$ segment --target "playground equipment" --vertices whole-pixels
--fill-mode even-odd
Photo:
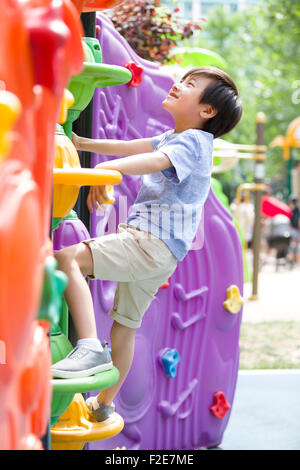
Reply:
[[[65,89],[71,77],[81,72],[84,57],[81,40],[82,30],[78,14],[70,2],[39,2],[38,6],[33,2],[9,2],[1,0],[2,14],[1,20],[0,103],[1,122],[0,135],[0,154],[1,192],[0,203],[1,225],[1,297],[0,332],[1,344],[5,345],[4,356],[1,360],[0,391],[2,406],[0,417],[0,448],[5,449],[42,449],[41,438],[46,432],[49,419],[49,407],[52,394],[52,424],[66,408],[75,391],[85,392],[110,386],[118,379],[118,372],[115,368],[108,374],[93,377],[75,384],[68,381],[51,381],[49,336],[51,332],[52,353],[56,357],[67,352],[70,346],[66,336],[60,331],[67,326],[60,314],[63,307],[62,294],[66,281],[63,274],[57,271],[49,235],[49,222],[51,214],[51,199],[53,175],[54,133],[57,120],[64,121],[73,99]],[[121,181],[121,175],[110,175],[102,173],[96,182],[115,184]],[[116,415],[117,419],[111,428],[109,435],[119,432],[124,421]],[[56,172],[57,184],[70,184],[61,179],[64,168]],[[131,79],[131,72],[122,68],[123,83]],[[104,6],[102,1],[87,3],[88,7]],[[83,180],[74,179],[74,169],[72,185],[84,184]],[[106,2],[106,6],[112,6],[114,2]],[[108,435],[102,432],[102,438]]]
[[[300,117],[297,117],[290,123],[287,129],[285,137],[280,135],[274,138],[274,139],[270,144],[270,149],[278,146],[283,148],[283,158],[286,162],[286,186],[287,190],[286,197],[286,203],[288,198],[292,193],[292,181],[293,159],[293,149],[300,148]],[[298,198],[300,198],[300,185],[298,191]]]
[[[115,400],[116,408],[124,418],[125,426],[119,435],[104,442],[91,442],[87,444],[87,449],[97,449],[123,447],[130,449],[193,449],[201,446],[212,447],[220,443],[230,415],[229,407],[218,417],[209,409],[215,405],[215,393],[221,405],[224,395],[228,404],[232,405],[238,366],[238,339],[242,305],[242,297],[237,310],[236,293],[243,290],[243,268],[240,241],[231,217],[211,192],[205,208],[203,227],[206,237],[203,250],[192,250],[170,278],[167,285],[160,289],[145,315],[142,326],[137,333],[134,359],[129,375]],[[171,118],[160,106],[174,80],[162,73],[156,65],[140,59],[114,29],[111,22],[103,15],[97,13],[97,23],[100,27],[98,38],[101,45],[104,63],[121,63],[134,62],[144,68],[143,78],[139,87],[113,87],[96,90],[93,103],[93,137],[100,138],[133,139],[162,133],[173,126]],[[110,206],[104,214],[91,214],[90,236],[98,236],[116,229],[117,223],[126,221],[128,208],[124,200],[130,205],[134,200],[139,188],[140,178],[123,174],[122,184],[115,186],[115,204]],[[90,286],[96,308],[96,319],[100,333],[107,337],[111,326],[111,319],[106,315],[112,305],[116,283],[108,281],[91,281]],[[228,304],[235,305],[231,312],[222,304],[228,300]],[[99,162],[99,155],[93,155],[93,166]]]
[[[4,124],[0,133],[1,167],[0,213],[1,217],[1,292],[0,339],[6,343],[6,364],[0,374],[0,393],[2,404],[0,415],[0,446],[4,449],[42,449],[41,438],[51,417],[53,448],[81,448],[87,442],[87,448],[170,449],[192,449],[217,446],[221,441],[229,419],[234,397],[239,357],[238,343],[242,309],[243,267],[240,241],[230,215],[211,192],[205,206],[203,222],[199,230],[205,230],[205,244],[199,249],[196,236],[193,248],[154,299],[136,336],[136,347],[132,368],[116,400],[116,408],[125,420],[115,413],[113,422],[100,425],[91,420],[80,394],[111,386],[118,378],[116,368],[85,379],[50,379],[51,360],[48,333],[50,337],[53,360],[57,360],[69,352],[67,314],[62,295],[66,279],[56,268],[52,245],[49,239],[52,185],[69,185],[67,178],[72,178],[71,187],[82,184],[77,172],[88,173],[78,167],[76,155],[73,166],[66,159],[68,168],[56,168],[53,175],[55,148],[55,130],[58,116],[74,118],[73,111],[80,111],[64,91],[73,76],[88,70],[84,54],[90,53],[82,43],[82,33],[78,13],[69,2],[29,2],[14,3],[1,0],[2,12],[0,35],[1,43],[0,80],[5,84],[1,102],[7,102],[7,92],[13,93],[21,106],[6,105]],[[132,84],[95,89],[93,132],[97,138],[139,138],[161,133],[173,126],[171,119],[160,106],[173,81],[161,73],[156,65],[139,59],[116,32],[107,18],[98,14],[99,35],[104,63],[120,67],[134,63],[126,69]],[[105,215],[93,213],[90,228],[91,236],[101,236],[112,221],[123,222],[127,214],[122,205],[123,195],[132,203],[139,188],[140,178],[126,175],[115,187],[115,204],[110,204]],[[57,249],[87,237],[87,231],[71,211],[72,201],[56,218],[60,220],[53,234],[53,248]],[[105,315],[112,305],[115,284],[108,281],[91,281],[90,285],[96,305],[96,320],[102,337],[108,337],[112,319]],[[77,1],[77,9],[83,11],[109,5],[103,2]],[[107,172],[105,184],[116,184],[115,176]],[[62,134],[56,139],[65,141],[61,146],[71,147]],[[99,55],[99,50],[91,50],[90,61]],[[18,37],[10,40],[17,25]],[[93,155],[94,164],[98,162],[100,156]],[[56,196],[53,208],[56,215],[57,203]]]
[[[80,71],[83,58],[80,36],[81,26],[78,17],[74,17],[74,9],[71,3],[46,3],[37,8],[30,2],[9,2],[1,0],[1,58],[0,62],[1,114],[2,129],[1,136],[1,190],[0,205],[1,223],[0,236],[1,264],[0,337],[5,346],[5,359],[1,365],[0,382],[1,409],[0,418],[0,448],[5,449],[42,449],[41,437],[45,434],[49,418],[49,407],[51,395],[51,360],[48,334],[50,327],[50,310],[43,319],[38,318],[43,282],[43,273],[45,264],[52,251],[49,237],[54,139],[55,122],[60,110],[64,89],[71,76]],[[64,63],[63,69],[58,67],[56,75],[52,74],[56,53]],[[14,95],[13,103],[7,101],[9,93]],[[54,20],[57,28],[52,28]]]

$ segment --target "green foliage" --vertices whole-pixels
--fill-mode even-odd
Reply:
[[[233,142],[248,144],[256,143],[255,121],[256,115],[259,111],[263,111],[267,118],[265,134],[265,141],[267,145],[279,134],[284,135],[290,122],[300,115],[300,105],[295,98],[295,94],[300,88],[299,58],[300,54],[300,4],[298,0],[263,0],[261,4],[233,14],[225,12],[222,7],[217,7],[211,15],[198,38],[198,43],[193,42],[194,46],[208,48],[220,54],[229,63],[227,71],[236,82],[243,102],[244,111],[241,123],[225,138]],[[218,177],[222,182],[225,192],[229,195],[228,186],[235,187],[241,182],[253,180],[253,164],[249,162],[241,162],[237,169]],[[281,149],[269,149],[266,170],[266,177],[273,180],[283,181],[278,187],[280,191],[285,182],[284,175],[285,171]],[[295,152],[295,156],[300,155]]]

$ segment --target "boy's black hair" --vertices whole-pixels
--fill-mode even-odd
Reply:
[[[201,103],[210,105],[218,111],[216,115],[207,121],[202,129],[213,134],[215,138],[219,137],[231,131],[237,124],[240,120],[242,115],[243,109],[242,103],[239,97],[237,88],[231,77],[225,71],[213,66],[208,66],[206,67],[197,67],[190,70],[182,77],[181,81],[184,81],[188,77],[206,76],[213,79],[212,83],[206,87],[201,97],[200,102]]]

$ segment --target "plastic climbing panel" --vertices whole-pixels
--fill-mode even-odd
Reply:
[[[238,291],[242,296],[243,280],[243,267],[240,241],[230,215],[211,191],[205,206],[203,221],[199,230],[204,230],[205,240],[203,247],[198,232],[193,248],[163,287],[159,291],[145,315],[142,326],[137,332],[134,358],[131,370],[121,390],[115,400],[117,412],[124,418],[125,426],[121,433],[105,442],[89,443],[87,448],[96,449],[123,447],[130,449],[196,449],[200,447],[212,447],[220,444],[229,419],[235,391],[239,359],[238,341],[242,311],[242,304],[236,295]],[[99,38],[103,54],[103,62],[121,65],[132,61],[143,68],[142,80],[138,87],[127,86],[96,90],[94,101],[93,133],[95,138],[131,139],[158,135],[172,127],[171,117],[161,108],[161,103],[172,85],[172,79],[162,74],[156,65],[140,59],[114,29],[111,23],[104,15],[98,14],[98,23],[101,28]],[[91,221],[91,237],[115,232],[119,222],[126,222],[128,211],[136,196],[141,184],[140,176],[124,176],[122,183],[115,187],[116,203],[101,214],[93,213]],[[102,338],[108,338],[112,321],[107,315],[112,307],[116,283],[108,281],[90,281],[96,311],[98,330]],[[98,163],[99,157],[94,155],[94,164]],[[101,160],[108,158],[102,155]]]

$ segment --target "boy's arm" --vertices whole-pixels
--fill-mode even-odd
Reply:
[[[117,159],[100,163],[95,166],[96,169],[111,169],[120,171],[122,174],[139,175],[154,173],[172,166],[172,164],[168,157],[163,153],[159,151],[147,153],[130,156],[125,158]],[[101,196],[107,199],[105,192],[105,186],[91,186],[87,199],[87,207],[91,213],[94,207],[100,207],[102,204]]]
[[[86,151],[105,155],[116,156],[127,156],[139,154],[146,152],[153,152],[152,139],[148,138],[137,139],[128,141],[117,140],[103,139],[92,139],[78,136],[74,133],[72,133],[72,140],[77,150]]]
[[[172,164],[168,157],[163,152],[159,151],[155,151],[155,152],[139,154],[130,156],[125,158],[117,159],[110,161],[102,162],[96,165],[95,168],[100,169],[111,169],[120,171],[122,174],[135,175],[141,175],[153,173],[163,170],[172,166]]]

